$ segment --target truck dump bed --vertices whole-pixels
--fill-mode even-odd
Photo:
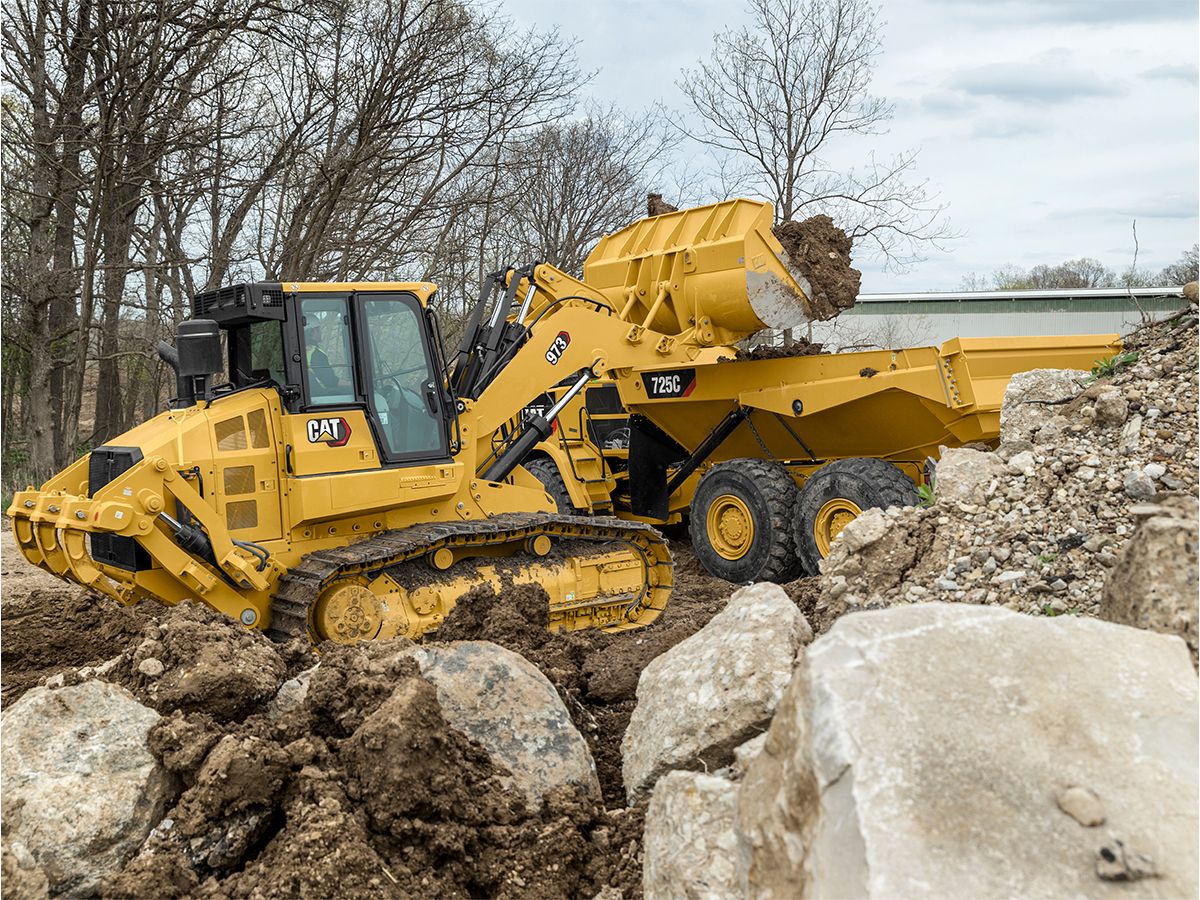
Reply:
[[[960,445],[975,442],[993,443],[998,439],[1000,409],[1007,384],[1014,373],[1042,368],[1090,369],[1096,362],[1121,351],[1118,334],[1064,336],[954,339],[941,346],[770,359],[723,360],[666,369],[637,369],[617,381],[626,408],[645,417],[691,453],[737,405],[753,410],[749,427],[739,427],[707,458],[710,464],[733,458],[762,456],[764,449],[780,460],[823,462],[848,457],[875,457],[914,464],[937,454],[939,445]]]

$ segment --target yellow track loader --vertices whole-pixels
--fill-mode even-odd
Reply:
[[[882,374],[861,379],[851,357],[734,362],[733,343],[765,327],[798,327],[810,317],[809,287],[772,234],[770,205],[739,199],[644,220],[601,241],[581,281],[547,264],[509,268],[486,278],[458,349],[446,358],[431,302],[437,286],[427,283],[246,283],[198,295],[173,347],[158,348],[177,375],[177,394],[166,411],[85,456],[41,486],[17,493],[8,511],[21,552],[35,565],[122,602],[198,600],[274,637],[350,642],[429,632],[474,586],[537,582],[550,594],[550,628],[625,630],[653,622],[671,595],[672,565],[667,545],[650,523],[677,519],[682,498],[691,498],[694,535],[697,501],[711,493],[701,514],[734,580],[775,577],[800,568],[790,523],[781,519],[800,482],[828,463],[856,456],[919,480],[911,463],[949,433],[956,442],[987,438],[1008,373],[1035,366],[1090,367],[1116,336],[1039,346],[994,342],[863,357]],[[615,416],[631,434],[620,474],[592,439],[587,397],[616,389]],[[777,486],[779,499],[760,509],[753,486]],[[545,407],[521,413],[541,396]],[[577,424],[565,414],[585,409]]]

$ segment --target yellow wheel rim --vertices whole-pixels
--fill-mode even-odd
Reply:
[[[748,507],[742,499],[734,495],[727,494],[717,497],[709,507],[706,518],[707,532],[711,546],[722,557],[728,560],[738,560],[746,555],[753,543],[755,531],[752,516]]]
[[[315,605],[313,624],[321,639],[332,639],[340,643],[349,644],[372,639],[379,633],[382,623],[382,613],[379,606],[379,600],[365,583],[343,580],[332,583],[322,592]]]
[[[815,542],[822,558],[828,557],[832,542],[844,528],[848,524],[861,514],[861,508],[850,500],[843,498],[835,498],[823,504],[814,521],[813,530]]]

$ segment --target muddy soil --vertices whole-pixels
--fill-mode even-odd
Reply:
[[[20,553],[6,524],[0,540],[0,686],[0,705],[7,706],[46,677],[65,670],[100,664],[116,656],[138,639],[143,627],[165,611],[161,608],[141,607],[124,607],[106,598],[89,594],[27,564]]]
[[[285,710],[271,699],[285,680],[310,667],[317,657],[298,642],[280,646],[200,606],[123,608],[75,589],[29,580],[23,561],[4,557],[12,573],[3,583],[3,691],[6,704],[49,675],[59,673],[67,684],[91,674],[77,668],[121,656],[104,677],[122,684],[165,717],[150,735],[151,749],[178,778],[180,796],[158,829],[105,892],[114,896],[248,896],[593,897],[606,887],[640,897],[643,808],[626,808],[620,775],[620,743],[634,706],[638,675],[650,660],[700,629],[723,607],[734,586],[704,573],[685,544],[673,540],[676,588],[669,606],[651,627],[627,634],[547,633],[545,594],[537,587],[506,591],[502,604],[486,591],[466,597],[432,640],[489,639],[525,655],[554,683],[594,754],[603,789],[603,804],[566,791],[550,797],[541,810],[531,811],[499,782],[504,773],[477,745],[445,723],[433,690],[408,659],[396,657],[406,641],[349,647],[325,646],[302,704]],[[816,597],[816,579],[802,579],[784,588],[808,614]]]
[[[792,263],[807,279],[812,287],[810,315],[817,320],[828,320],[854,305],[861,286],[861,272],[850,265],[851,238],[826,215],[816,215],[800,222],[786,221],[774,227],[773,232],[782,245]]]
[[[824,345],[817,342],[811,342],[804,338],[794,340],[790,346],[776,345],[765,345],[746,350],[737,350],[736,361],[774,359],[782,359],[825,354]]]

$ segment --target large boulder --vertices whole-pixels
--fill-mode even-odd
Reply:
[[[734,748],[765,729],[794,669],[796,654],[812,633],[802,613],[779,586],[763,582],[735,591],[725,608],[701,630],[651,661],[641,673],[637,690],[637,703],[622,742],[623,779],[631,805],[642,799],[662,773],[674,769],[716,768],[730,762]]]
[[[52,891],[78,897],[94,893],[105,877],[116,872],[141,844],[173,798],[174,780],[162,769],[148,747],[147,734],[160,715],[139,703],[125,688],[99,681],[89,681],[57,690],[34,688],[2,713],[3,738],[1,754],[4,775],[3,816],[7,837],[27,848],[48,879]]]
[[[657,781],[646,814],[643,848],[643,887],[646,900],[688,900],[700,897],[722,898],[736,896],[740,888],[738,865],[738,840],[734,828],[738,784],[720,775],[678,770],[668,773]]]
[[[447,723],[483,746],[494,761],[510,770],[506,782],[521,793],[533,808],[539,808],[547,792],[565,785],[577,787],[590,796],[599,799],[601,792],[593,758],[555,688],[537,668],[518,654],[488,641],[468,641],[437,645],[428,645],[404,651],[416,660],[423,676],[436,686],[438,703]]]
[[[1000,417],[1000,429],[1002,441],[1009,442],[1032,439],[1035,432],[1043,426],[1059,407],[1081,392],[1082,372],[1074,370],[1042,369],[1014,374],[1004,393]]]
[[[936,499],[976,504],[984,502],[992,484],[1007,477],[1005,463],[995,454],[968,448],[947,448],[942,451],[935,472]]]
[[[992,607],[931,603],[849,615],[809,648],[783,698],[761,755],[752,763],[738,795],[738,827],[746,895],[757,897],[1191,897],[1197,894],[1197,683],[1185,645],[1177,638],[1078,617],[1035,618]]]
[[[1192,653],[1193,663],[1197,662],[1198,640],[1198,596],[1200,592],[1197,575],[1198,512],[1196,498],[1188,496],[1168,498],[1159,506],[1157,512],[1142,520],[1106,579],[1100,606],[1100,616],[1110,621],[1161,632],[1177,634],[1185,639]]]

